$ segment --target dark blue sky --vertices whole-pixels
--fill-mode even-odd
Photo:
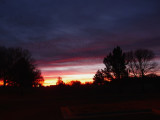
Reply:
[[[39,61],[39,65],[43,72],[43,68],[48,66],[67,66],[93,64],[98,64],[102,63],[103,57],[109,52],[117,45],[121,46],[125,51],[133,49],[142,48],[147,48],[153,50],[156,54],[157,57],[160,57],[160,0],[0,0],[0,45],[10,47],[21,47],[30,50],[34,58]]]

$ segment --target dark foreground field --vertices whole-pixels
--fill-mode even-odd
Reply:
[[[160,96],[159,92],[132,92],[109,92],[104,89],[97,89],[92,90],[92,88],[86,89],[62,89],[58,88],[58,89],[53,88],[31,89],[24,90],[22,95],[20,90],[13,88],[9,88],[7,89],[0,89],[0,120],[64,120],[64,118],[68,119],[91,120],[108,120],[106,119],[113,120],[160,120],[159,112],[160,106]],[[68,113],[63,112],[64,107],[68,112]]]

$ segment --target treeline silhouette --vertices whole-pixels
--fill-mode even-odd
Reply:
[[[159,84],[160,86],[160,76],[156,75],[155,72],[159,69],[158,64],[154,61],[155,55],[152,50],[144,49],[139,49],[134,51],[124,52],[123,51],[118,45],[117,47],[104,58],[103,62],[105,66],[105,68],[100,69],[102,70],[97,70],[96,74],[95,74],[93,79],[93,83],[89,83],[83,84],[79,81],[72,81],[71,80],[69,84],[64,83],[61,77],[58,77],[57,84],[56,86],[52,86],[45,88],[57,89],[63,91],[63,90],[80,91],[85,91],[89,89],[95,91],[100,90],[107,91],[105,90],[112,91],[159,91],[160,89]],[[42,76],[41,77],[41,72],[36,67],[35,62],[31,55],[29,51],[21,48],[12,48],[0,47],[0,79],[3,80],[4,85],[2,86],[8,86],[25,87],[42,86],[44,80]]]
[[[133,79],[137,79],[156,78],[159,76],[154,73],[158,70],[158,64],[153,60],[155,56],[155,55],[153,52],[153,51],[146,49],[139,49],[134,51],[124,52],[122,50],[118,45],[117,47],[113,49],[113,51],[108,54],[104,59],[103,62],[105,66],[105,68],[100,70],[98,70],[93,79],[94,80],[94,84],[103,84],[108,81],[109,82],[115,82],[119,80]]]
[[[3,80],[4,87],[7,86],[25,87],[30,87],[37,86],[41,85],[43,81],[44,81],[42,75],[41,77],[41,72],[36,67],[35,62],[30,53],[28,50],[25,50],[21,48],[12,48],[0,47],[0,79]]]
[[[123,51],[118,45],[117,47],[104,58],[103,62],[105,66],[105,68],[97,71],[93,79],[93,83],[81,84],[81,82],[79,81],[73,81],[69,84],[65,84],[60,76],[58,79],[57,84],[60,88],[69,89],[73,88],[74,90],[75,88],[79,89],[83,88],[102,89],[102,88],[106,90],[106,89],[110,91],[144,91],[159,91],[160,89],[159,84],[160,86],[160,76],[156,75],[155,72],[159,69],[158,65],[159,64],[154,61],[155,55],[152,50],[144,49],[138,49],[134,51],[124,52]]]

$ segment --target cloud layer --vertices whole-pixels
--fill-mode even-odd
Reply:
[[[60,71],[65,74],[90,74],[98,68],[96,65],[102,64],[103,57],[117,45],[121,46],[125,51],[140,48],[148,48],[154,50],[158,59],[160,56],[160,33],[159,35],[160,28],[160,4],[159,0],[120,0],[100,0],[102,1],[94,0],[44,0],[34,0],[30,1],[26,0],[0,0],[0,45],[10,47],[22,47],[30,50],[36,60],[37,60],[38,66],[42,71],[43,75],[46,76],[50,73],[53,77],[57,77]],[[79,70],[76,70],[76,66]]]

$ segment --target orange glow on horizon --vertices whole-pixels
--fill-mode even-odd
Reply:
[[[73,62],[73,66],[71,63],[65,63],[63,67],[63,65],[55,64],[55,67],[54,64],[49,65],[47,66],[39,67],[40,70],[41,68],[43,79],[44,77],[44,82],[43,86],[57,85],[56,84],[56,83],[58,79],[58,77],[61,77],[64,83],[66,83],[66,84],[70,82],[71,81],[79,81],[83,84],[87,82],[93,82],[93,78],[97,70],[98,69],[102,69],[100,68],[106,67],[101,63],[97,63],[93,64],[92,62],[87,61],[83,66],[83,61],[82,64],[74,64]]]
[[[3,80],[0,80],[0,86],[3,86],[4,83]]]
[[[85,84],[87,82],[92,83],[93,81],[93,74],[82,74],[78,75],[63,75],[59,77],[62,77],[63,82],[67,84],[68,84],[72,81],[79,81],[83,84]],[[58,79],[59,76],[56,77],[52,76],[43,76],[44,78],[44,82],[42,84],[43,86],[47,86],[56,85],[56,83]],[[0,86],[3,86],[4,82],[3,84],[3,80],[0,80]]]
[[[64,81],[67,85],[70,81],[79,81],[83,84],[85,84],[87,82],[93,82],[93,74],[82,74],[78,75],[63,75],[59,77],[62,77],[63,83]],[[44,80],[45,78],[43,85],[44,86],[56,85],[56,83],[58,79],[59,76],[55,77],[50,76],[50,79],[48,76],[44,76]]]

